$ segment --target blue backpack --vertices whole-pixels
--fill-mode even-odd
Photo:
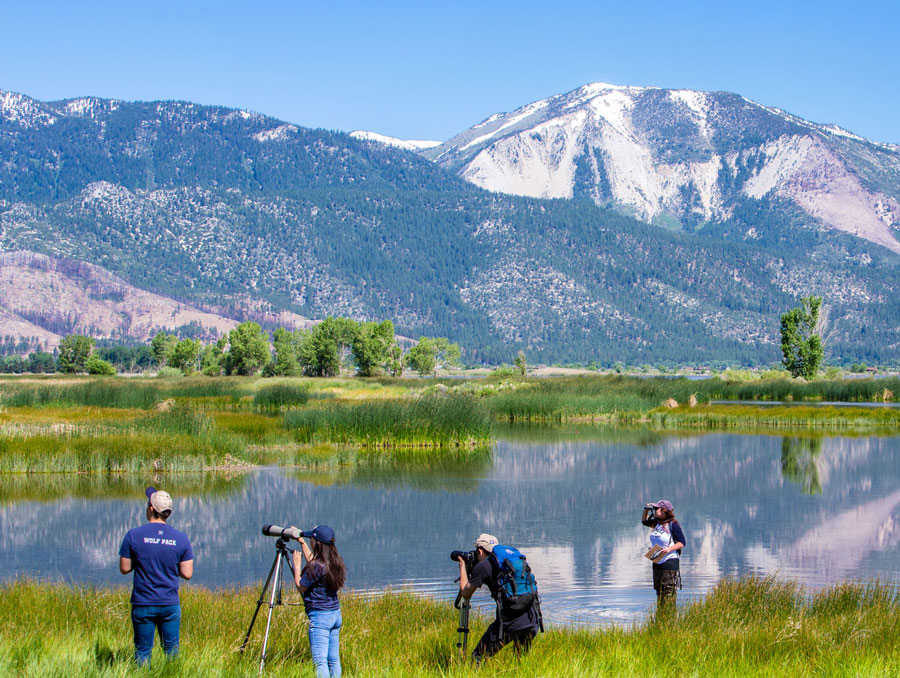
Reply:
[[[539,604],[540,600],[535,578],[523,554],[513,547],[500,545],[494,547],[491,555],[498,569],[498,575],[497,579],[498,587],[495,597],[503,614],[511,613],[517,615],[526,611],[534,605]]]

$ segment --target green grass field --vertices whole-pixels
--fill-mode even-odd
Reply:
[[[701,601],[681,606],[674,616],[651,617],[631,628],[585,629],[553,628],[537,638],[529,655],[519,658],[507,647],[478,670],[459,658],[455,647],[457,616],[451,605],[395,593],[372,599],[343,594],[342,665],[346,676],[740,676],[843,677],[900,675],[900,605],[897,588],[847,583],[809,596],[795,585],[767,579],[746,579],[722,582]],[[264,621],[258,622],[245,656],[237,652],[259,595],[257,589],[228,589],[212,591],[189,585],[183,587],[182,653],[179,659],[167,663],[157,648],[150,669],[136,670],[131,662],[133,652],[127,589],[82,588],[20,580],[0,587],[0,605],[4,611],[0,628],[0,675],[28,677],[199,676],[244,677],[257,675]],[[302,607],[281,607],[274,612],[266,676],[313,676]],[[473,619],[470,647],[476,643],[488,620]]]

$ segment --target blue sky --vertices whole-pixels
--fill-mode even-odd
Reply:
[[[3,39],[0,43],[0,88],[47,100],[92,95],[133,100],[178,99],[250,109],[303,125],[343,130],[366,129],[405,138],[444,139],[490,115],[591,82],[732,91],[817,122],[835,123],[874,140],[900,143],[900,58],[896,47],[900,2],[666,2],[653,0],[626,2],[341,2],[272,1],[215,2],[3,2]]]

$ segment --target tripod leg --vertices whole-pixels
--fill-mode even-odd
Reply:
[[[272,589],[267,621],[262,649],[262,653],[260,665],[260,676],[263,672],[272,616],[273,611],[276,603],[276,596],[279,590],[279,586],[281,582],[281,552],[279,551],[276,558],[274,567],[275,571],[274,575],[275,579]]]
[[[251,633],[259,612],[260,608],[264,602],[265,593],[270,583],[278,562],[279,554],[276,554],[276,558],[273,562],[265,582],[261,590],[259,599],[243,642],[240,648],[240,652],[243,652],[248,642]]]
[[[460,612],[459,625],[458,629],[459,637],[457,645],[460,649],[461,658],[465,659],[467,655],[467,643],[469,631],[469,618],[470,602],[464,598],[459,605]]]

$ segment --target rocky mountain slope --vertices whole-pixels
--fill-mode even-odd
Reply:
[[[54,258],[26,251],[0,253],[0,333],[24,339],[33,350],[52,351],[66,333],[80,333],[95,337],[125,340],[147,340],[159,330],[180,331],[211,341],[236,326],[238,321],[134,287],[100,267],[88,263]],[[271,324],[278,323],[284,326],[306,327],[310,322],[298,316],[251,313],[247,313]]]
[[[805,222],[848,233],[900,253],[900,146],[874,143],[832,125],[819,125],[730,93],[618,86],[596,82],[489,118],[423,154],[475,184],[492,191],[544,198],[589,198],[599,205],[617,205],[645,219],[692,228],[711,222],[729,221],[737,206],[749,199],[780,200],[778,210],[790,206]],[[744,237],[755,238],[759,230],[748,231]]]
[[[108,309],[79,315],[97,299],[89,279],[45,279],[45,289],[0,302],[0,334],[43,331],[60,334],[42,312],[52,289],[64,289],[72,327],[96,327],[118,332],[137,338],[176,308],[236,320],[264,315],[283,325],[339,313],[361,319],[392,318],[403,335],[444,335],[463,344],[467,361],[508,362],[521,347],[532,361],[677,362],[770,362],[777,359],[778,313],[809,292],[824,295],[829,307],[829,348],[838,359],[888,360],[900,354],[898,256],[878,244],[805,221],[801,212],[777,208],[789,199],[745,197],[721,220],[691,233],[662,229],[587,201],[548,200],[501,195],[478,188],[415,153],[347,135],[307,129],[258,114],[181,102],[129,102],[95,99],[41,102],[16,94],[0,92],[0,253],[34,252],[60,261],[89,263],[126,284],[170,300],[171,307],[147,318],[107,297]],[[34,276],[28,255],[11,254],[10,281]]]

